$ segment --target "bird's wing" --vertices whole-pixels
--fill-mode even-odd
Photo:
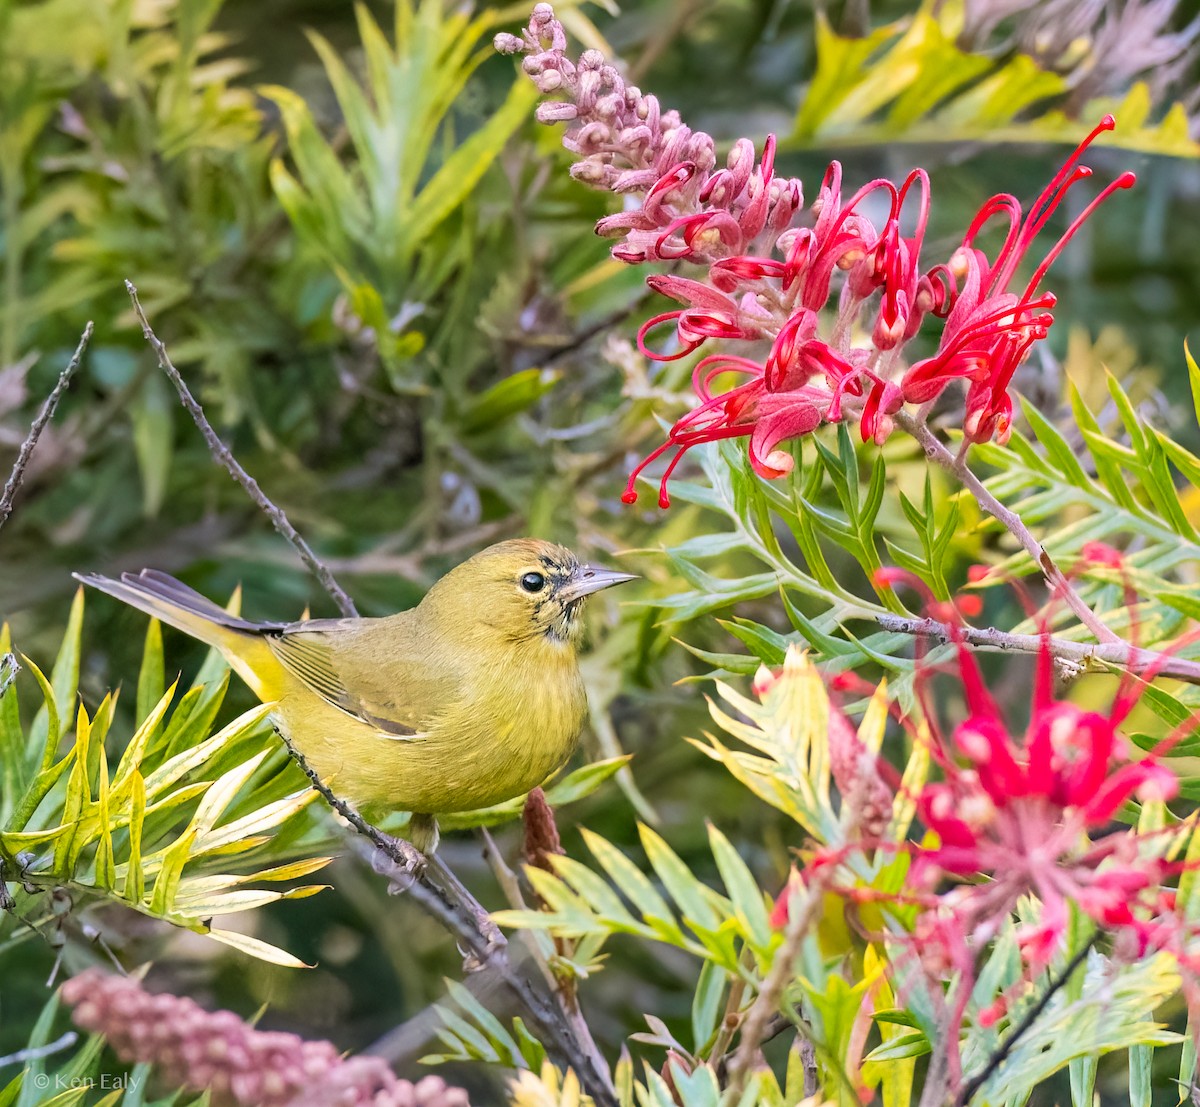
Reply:
[[[427,667],[428,653],[407,649],[404,637],[393,632],[386,642],[386,653],[380,655],[360,620],[322,620],[296,624],[264,636],[281,664],[324,700],[393,738],[412,740],[421,736],[422,724],[436,712],[436,702],[431,702],[431,693],[438,698],[444,697],[445,681],[436,681],[433,674],[421,675]]]

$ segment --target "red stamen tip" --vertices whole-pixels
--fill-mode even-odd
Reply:
[[[982,597],[973,594],[970,594],[959,597],[957,605],[960,613],[965,617],[970,618],[978,617],[982,613],[983,607]]]
[[[1084,544],[1081,551],[1081,556],[1086,560],[1098,564],[1120,569],[1124,562],[1124,556],[1121,551],[1110,545],[1099,541],[1091,541]]]
[[[660,492],[658,499],[658,506],[662,509],[668,509],[672,505],[669,497],[665,490]]]
[[[638,493],[632,489],[628,489],[621,495],[621,500],[624,504],[631,505],[637,502],[638,498]]]

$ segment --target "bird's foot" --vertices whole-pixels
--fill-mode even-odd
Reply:
[[[428,858],[407,841],[392,837],[376,829],[371,839],[375,847],[370,856],[370,863],[375,872],[389,879],[388,894],[397,895],[407,892],[414,882],[424,877],[428,868]]]

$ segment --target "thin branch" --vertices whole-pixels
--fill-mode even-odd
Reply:
[[[94,330],[94,324],[89,321],[69,362],[60,375],[57,382],[31,425],[29,433],[22,444],[10,475],[0,496],[0,528],[5,524],[13,509],[13,501],[23,479],[31,456],[41,434],[53,415],[61,397],[78,369]]]
[[[981,628],[966,626],[954,629],[934,619],[906,617],[885,613],[873,616],[876,624],[885,631],[931,639],[944,643],[952,642],[956,634],[966,643],[980,650],[1036,654],[1045,646],[1056,661],[1084,669],[1093,664],[1109,665],[1135,673],[1151,670],[1155,676],[1200,685],[1200,662],[1189,660],[1135,647],[1123,641],[1115,643],[1083,643],[1057,637],[1010,633],[993,627]]]
[[[1060,973],[1048,986],[1045,992],[1015,1025],[1006,1039],[991,1056],[982,1070],[964,1085],[956,1101],[956,1107],[966,1107],[1008,1056],[1022,1037],[1027,1033],[1044,1011],[1053,997],[1066,985],[1075,972],[1085,961],[1097,936],[1094,932],[1086,943],[1075,953]]]
[[[594,1045],[577,1034],[571,1013],[565,1009],[561,995],[555,988],[543,992],[511,964],[507,940],[498,930],[490,941],[481,932],[477,923],[482,907],[468,894],[466,901],[452,899],[423,875],[418,873],[411,883],[405,883],[409,874],[400,868],[401,887],[458,938],[480,970],[489,969],[528,1013],[534,1034],[557,1063],[574,1071],[585,1090],[599,1107],[619,1107],[608,1065]],[[377,872],[387,876],[390,858],[376,850],[368,859]]]
[[[55,1041],[38,1047],[27,1048],[6,1056],[0,1057],[0,1068],[15,1064],[25,1064],[30,1061],[39,1060],[61,1052],[74,1046],[78,1040],[78,1035],[72,1031],[68,1031]]]
[[[608,1066],[593,1043],[579,1032],[576,1018],[556,989],[544,994],[513,967],[507,954],[508,941],[482,906],[436,855],[427,859],[409,843],[389,836],[362,818],[357,811],[328,788],[286,736],[279,733],[290,753],[318,793],[375,849],[356,849],[378,874],[388,876],[457,939],[479,969],[490,969],[529,1013],[533,1026],[552,1056],[575,1073],[599,1107],[618,1107]]]
[[[917,440],[929,459],[959,480],[970,492],[982,510],[996,518],[1021,545],[1039,567],[1048,584],[1101,644],[1121,644],[1122,640],[1098,618],[1083,600],[1055,562],[1018,515],[998,500],[966,465],[965,450],[956,456],[937,437],[923,420],[903,410],[895,414],[896,423]]]
[[[200,404],[194,397],[178,370],[172,363],[164,345],[151,328],[132,282],[125,282],[137,318],[142,327],[144,337],[154,350],[160,367],[174,386],[182,403],[201,432],[212,456],[245,491],[270,519],[278,533],[287,540],[346,617],[357,617],[357,611],[349,596],[337,582],[330,571],[290,522],[285,512],[269,499],[258,484],[239,463],[208,421]]]

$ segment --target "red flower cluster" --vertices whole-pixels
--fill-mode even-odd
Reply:
[[[950,963],[968,968],[980,943],[989,940],[1014,913],[1021,897],[1032,896],[1041,904],[1038,923],[1019,934],[1023,952],[1032,970],[1047,964],[1067,931],[1070,903],[1139,954],[1161,943],[1164,919],[1173,910],[1172,893],[1163,885],[1173,870],[1164,857],[1166,838],[1142,835],[1128,827],[1111,830],[1115,815],[1128,800],[1168,800],[1178,792],[1177,776],[1152,754],[1134,762],[1118,729],[1137,700],[1127,684],[1106,715],[1052,699],[1052,660],[1047,647],[1039,654],[1030,723],[1023,741],[1014,740],[984,683],[972,653],[960,643],[957,662],[969,716],[954,729],[951,740],[937,739],[933,753],[944,780],[925,786],[917,800],[922,822],[937,835],[937,844],[917,849],[911,876],[918,891],[938,885],[947,878],[987,878],[987,883],[970,883],[925,901],[930,910],[918,929],[918,937],[942,947]]]
[[[711,340],[770,344],[765,359],[722,353],[702,358],[693,375],[699,405],[676,423],[665,442],[634,470],[623,498],[635,502],[634,483],[645,467],[668,452],[673,455],[660,484],[659,505],[668,507],[667,480],[680,458],[694,445],[731,437],[748,437],[750,461],[758,474],[772,479],[791,471],[792,457],[778,446],[825,423],[858,418],[864,439],[885,440],[903,404],[929,404],[953,381],[967,381],[963,428],[969,441],[1006,440],[1012,423],[1012,375],[1053,322],[1054,295],[1037,291],[1047,270],[1080,225],[1111,192],[1134,184],[1129,172],[1109,184],[1051,246],[1023,290],[1010,290],[1018,266],[1069,189],[1092,172],[1079,159],[1099,134],[1115,126],[1108,116],[1088,135],[1026,214],[1012,195],[996,195],[983,205],[949,262],[923,269],[921,254],[931,204],[926,172],[915,169],[900,185],[878,178],[843,200],[841,166],[834,161],[824,176],[807,225],[793,226],[804,204],[800,181],[774,174],[775,139],[769,136],[757,165],[753,143],[741,138],[718,170],[711,137],[691,129],[622,79],[597,51],[585,51],[577,66],[565,56],[566,34],[548,4],[537,4],[523,36],[497,35],[497,49],[526,55],[522,64],[541,90],[567,97],[539,107],[539,120],[568,122],[563,144],[582,158],[571,169],[576,178],[627,196],[642,194],[642,205],[599,221],[597,233],[621,238],[612,255],[630,263],[679,259],[704,267],[702,277],[651,276],[646,283],[682,306],[650,319],[639,331],[639,348],[653,360],[668,361],[689,355]],[[909,365],[902,353],[930,315],[945,321],[936,354]],[[994,218],[1008,219],[1008,234],[993,260],[974,244]],[[647,348],[648,333],[668,322],[674,326],[674,348],[666,353]],[[820,312],[836,300],[833,323],[823,325]],[[866,208],[882,199],[884,215],[876,219]],[[732,375],[746,378],[734,388],[717,388]]]

